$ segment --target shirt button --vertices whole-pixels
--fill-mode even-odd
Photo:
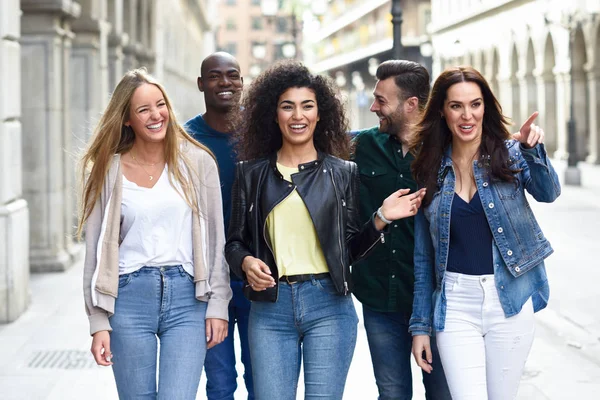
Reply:
[[[392,275],[391,278],[395,278],[395,275]]]
[[[400,153],[401,151],[401,149],[398,149],[397,152]]]
[[[398,227],[397,224],[394,224],[394,228],[397,228]]]
[[[483,185],[483,187],[487,187],[488,186],[488,182],[484,182]]]
[[[395,248],[393,251],[392,249],[392,253],[395,253],[396,252]]]
[[[497,231],[499,232],[497,233],[503,233],[503,228],[501,227],[499,227]]]
[[[305,167],[304,166],[300,166],[300,169],[304,169]]]
[[[517,273],[520,272],[520,267],[515,267],[515,270]]]
[[[485,277],[484,278],[483,276],[482,281],[484,284],[487,280],[487,278]]]
[[[403,178],[403,174],[400,174],[400,177]]]
[[[288,187],[292,187],[292,184],[288,184]]]
[[[494,208],[494,203],[489,203],[488,206],[491,210],[492,209]]]
[[[376,174],[374,173],[376,172],[372,171],[372,175]]]
[[[508,250],[507,253],[508,256],[512,256],[513,254],[512,250]]]
[[[504,290],[504,286],[500,286],[500,289],[503,290]]]

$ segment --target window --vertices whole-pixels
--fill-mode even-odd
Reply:
[[[226,22],[226,30],[229,31],[235,31],[237,27],[236,24],[236,20],[232,18],[228,18]]]
[[[260,16],[256,17],[252,17],[251,26],[253,31],[254,30],[262,30],[263,28],[263,22],[262,24],[263,18]]]
[[[236,0],[226,0],[226,5],[227,5],[231,6],[236,5]]]
[[[261,0],[252,0],[251,3],[251,5],[256,5],[260,6],[261,4]]]
[[[277,17],[276,24],[276,28],[278,33],[284,33],[288,32],[288,18],[286,17]]]
[[[229,42],[227,43],[219,49],[219,51],[223,51],[228,53],[234,56],[236,56],[237,50],[237,43],[233,42]]]

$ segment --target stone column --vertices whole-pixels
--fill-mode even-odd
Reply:
[[[570,92],[569,88],[571,78],[569,72],[557,71],[555,72],[556,92],[556,119],[557,141],[556,152],[554,153],[554,157],[560,159],[566,159],[568,156],[567,141],[567,121],[569,118],[569,110]]]
[[[29,212],[27,202],[23,199],[22,188],[22,165],[21,84],[21,67],[19,39],[20,35],[20,11],[19,0],[0,1],[0,80],[1,84],[0,89],[0,300],[0,323],[12,322],[25,311],[30,301],[29,290]]]
[[[538,120],[538,124],[545,130],[545,145],[548,152],[550,154],[554,153],[557,148],[557,127],[556,104],[556,84],[554,75],[549,71],[535,74],[535,78],[537,86],[537,106],[540,113]]]
[[[589,121],[588,125],[590,134],[589,143],[589,154],[585,161],[596,164],[600,164],[600,134],[598,120],[598,115],[600,112],[600,105],[598,95],[600,92],[600,81],[598,78],[598,74],[597,67],[593,64],[586,67],[587,82],[588,88],[588,109]]]
[[[76,213],[72,196],[74,189],[71,172],[75,167],[72,151],[70,105],[70,59],[73,34],[70,29],[70,22],[80,14],[80,6],[71,0],[47,0],[43,2],[32,0],[21,0],[22,18],[21,60],[22,66],[23,176],[24,195],[30,206],[31,219],[30,228],[31,241],[30,252],[31,267],[33,271],[59,271],[68,269],[81,252],[81,247],[73,243],[73,219]]]
[[[123,25],[129,39],[127,43],[123,48],[124,59],[123,62],[123,70],[126,71],[140,67],[139,62],[137,57],[138,53],[138,26],[137,28],[138,20],[137,16],[138,14],[138,0],[124,0],[124,20]]]
[[[538,100],[536,83],[532,72],[528,72],[523,75],[520,74],[518,79],[520,99],[518,107],[519,111],[520,119],[515,121],[515,131],[518,130],[525,121],[533,112],[539,109],[537,104]],[[536,120],[536,124],[540,124],[540,120]]]
[[[108,91],[112,92],[124,74],[123,65],[124,58],[123,47],[127,45],[128,39],[128,35],[123,32],[123,0],[114,0],[109,2],[108,7],[108,19],[111,26],[111,30],[108,39]]]
[[[84,148],[88,142],[93,129],[106,104],[109,91],[108,84],[108,57],[107,53],[110,25],[106,20],[106,10],[98,0],[94,3],[90,0],[83,0],[82,5],[82,16],[73,22],[72,29],[75,35],[73,42],[70,60],[71,76],[71,116],[73,135],[73,151],[75,155],[79,155],[80,149]]]

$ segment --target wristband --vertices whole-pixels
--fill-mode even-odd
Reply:
[[[376,214],[379,218],[381,220],[386,224],[390,224],[394,221],[390,220],[389,220],[383,216],[382,210],[381,207],[379,207],[376,213]]]

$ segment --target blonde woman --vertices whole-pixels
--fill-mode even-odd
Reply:
[[[84,298],[93,338],[91,350],[97,364],[112,367],[120,398],[185,399],[195,398],[207,349],[221,342],[227,335],[228,305],[231,295],[228,270],[222,256],[224,241],[220,187],[216,163],[210,152],[191,138],[177,122],[164,89],[144,69],[127,72],[116,88],[82,160],[84,181],[82,197],[82,211],[78,229],[79,235],[85,229],[86,252],[84,272]],[[157,358],[159,378],[157,390]],[[156,351],[160,340],[160,354]]]

